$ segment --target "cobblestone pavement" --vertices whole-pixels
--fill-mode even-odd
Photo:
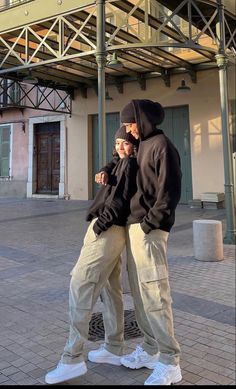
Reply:
[[[7,199],[0,200],[0,379],[0,385],[45,385],[44,379],[45,373],[57,364],[68,334],[68,300],[69,274],[79,254],[87,224],[84,220],[85,212],[89,202],[85,201]],[[170,279],[172,291],[175,332],[182,349],[181,363],[183,378],[181,385],[235,385],[235,246],[224,244],[224,260],[213,262],[196,261],[193,254],[192,221],[196,219],[214,219],[221,220],[225,231],[225,210],[192,209],[186,206],[178,206],[176,223],[170,235],[168,252]],[[88,362],[88,374],[64,384],[73,385],[142,385],[151,371],[146,369],[130,370],[126,368]],[[131,352],[142,338],[133,338],[126,341],[126,351]],[[87,341],[85,345],[85,355],[90,350],[98,347],[104,341],[100,340],[95,342]],[[129,293],[124,294],[125,310],[133,309],[132,299]],[[97,302],[94,312],[102,311],[102,302]]]

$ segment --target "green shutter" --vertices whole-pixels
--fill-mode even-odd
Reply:
[[[183,204],[187,204],[188,200],[192,200],[192,178],[191,159],[190,138],[189,115],[188,106],[179,106],[175,107],[169,107],[165,108],[165,118],[163,122],[160,127],[164,132],[176,146],[179,152],[181,160],[182,180],[182,189],[180,203]]]
[[[10,126],[8,125],[2,125],[4,126],[0,126],[0,176],[4,177],[8,177],[9,175],[9,170],[10,164],[9,166],[10,156]]]
[[[106,144],[107,162],[112,159],[112,154],[114,147],[114,136],[116,131],[120,126],[120,116],[118,111],[114,113],[106,113]],[[98,127],[98,115],[93,115],[93,125],[92,123],[93,129],[93,171],[92,173],[93,191],[94,196],[101,185],[96,184],[94,180],[95,173],[97,173],[101,167],[99,164],[99,150]]]

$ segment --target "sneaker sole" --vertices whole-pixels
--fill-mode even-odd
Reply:
[[[114,365],[119,366],[121,366],[120,358],[105,358],[107,359],[103,358],[96,358],[90,357],[88,354],[88,359],[90,362],[97,363],[105,363]]]
[[[178,383],[182,380],[182,376],[180,373],[179,375],[175,377],[167,383],[164,385],[169,385],[167,386]],[[145,380],[144,385],[150,386],[159,385],[161,385],[154,382],[156,381],[153,381],[153,383],[147,383]]]
[[[86,372],[87,374],[87,369],[86,364],[82,369],[81,367],[79,372],[74,372],[69,375],[69,374],[66,376],[64,375],[60,377],[55,378],[47,377],[47,374],[44,381],[49,384],[54,384],[62,382],[76,378],[85,374]]]
[[[133,365],[131,365],[133,364],[128,362],[124,361],[126,362],[121,361],[121,364],[126,367],[132,369],[136,369],[145,368],[143,367],[150,369],[150,370],[154,370],[155,366],[156,366],[157,362],[153,363],[142,364],[138,365],[137,364]]]
[[[171,384],[175,384],[180,382],[182,379],[182,375],[180,374],[174,378],[171,382]]]

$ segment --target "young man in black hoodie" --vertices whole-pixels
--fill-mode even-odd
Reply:
[[[131,213],[128,219],[127,256],[128,271],[131,290],[134,301],[137,322],[144,336],[143,346],[138,346],[134,352],[121,358],[121,362],[124,366],[134,369],[145,367],[155,370],[145,381],[145,385],[168,385],[179,382],[182,378],[179,364],[180,352],[180,347],[174,336],[171,295],[168,277],[168,267],[166,255],[168,235],[175,220],[175,210],[181,196],[181,177],[180,158],[178,152],[173,144],[157,126],[164,120],[164,110],[160,104],[149,100],[133,100],[121,110],[121,121],[126,127],[126,132],[131,134],[140,141],[137,159],[139,168],[137,175],[137,191],[131,200],[130,207]]]
[[[116,161],[107,185],[100,188],[87,214],[86,220],[91,221],[84,239],[84,243],[78,260],[71,273],[71,277],[69,297],[69,307],[70,329],[69,336],[59,363],[55,369],[46,374],[45,381],[49,384],[59,383],[85,374],[88,370],[84,361],[83,349],[84,341],[88,338],[89,323],[94,305],[101,293],[105,308],[103,315],[105,331],[105,346],[97,350],[89,352],[88,359],[94,362],[102,363],[106,362],[115,365],[121,365],[120,356],[123,352],[124,340],[124,323],[122,291],[120,280],[121,260],[120,256],[125,246],[125,238],[126,232],[125,227],[130,210],[130,199],[136,190],[136,180],[137,164],[134,149],[138,143],[132,135],[127,133],[123,125],[115,134],[115,149],[119,157]]]

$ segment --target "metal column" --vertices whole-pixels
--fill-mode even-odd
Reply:
[[[225,194],[226,220],[226,234],[224,238],[224,243],[229,244],[236,244],[236,236],[235,213],[234,197],[233,174],[233,168],[232,155],[230,143],[229,130],[229,120],[228,97],[227,72],[227,58],[225,54],[225,42],[224,19],[224,13],[223,6],[220,0],[218,0],[219,12],[219,16],[218,35],[220,42],[219,50],[219,54],[216,55],[216,59],[219,70],[220,97],[221,105],[221,118],[222,128],[223,148],[224,166]]]
[[[99,166],[100,168],[106,164],[106,127],[105,104],[105,66],[106,62],[105,39],[105,0],[97,0],[97,42],[96,59],[98,66],[98,113],[99,147]]]

